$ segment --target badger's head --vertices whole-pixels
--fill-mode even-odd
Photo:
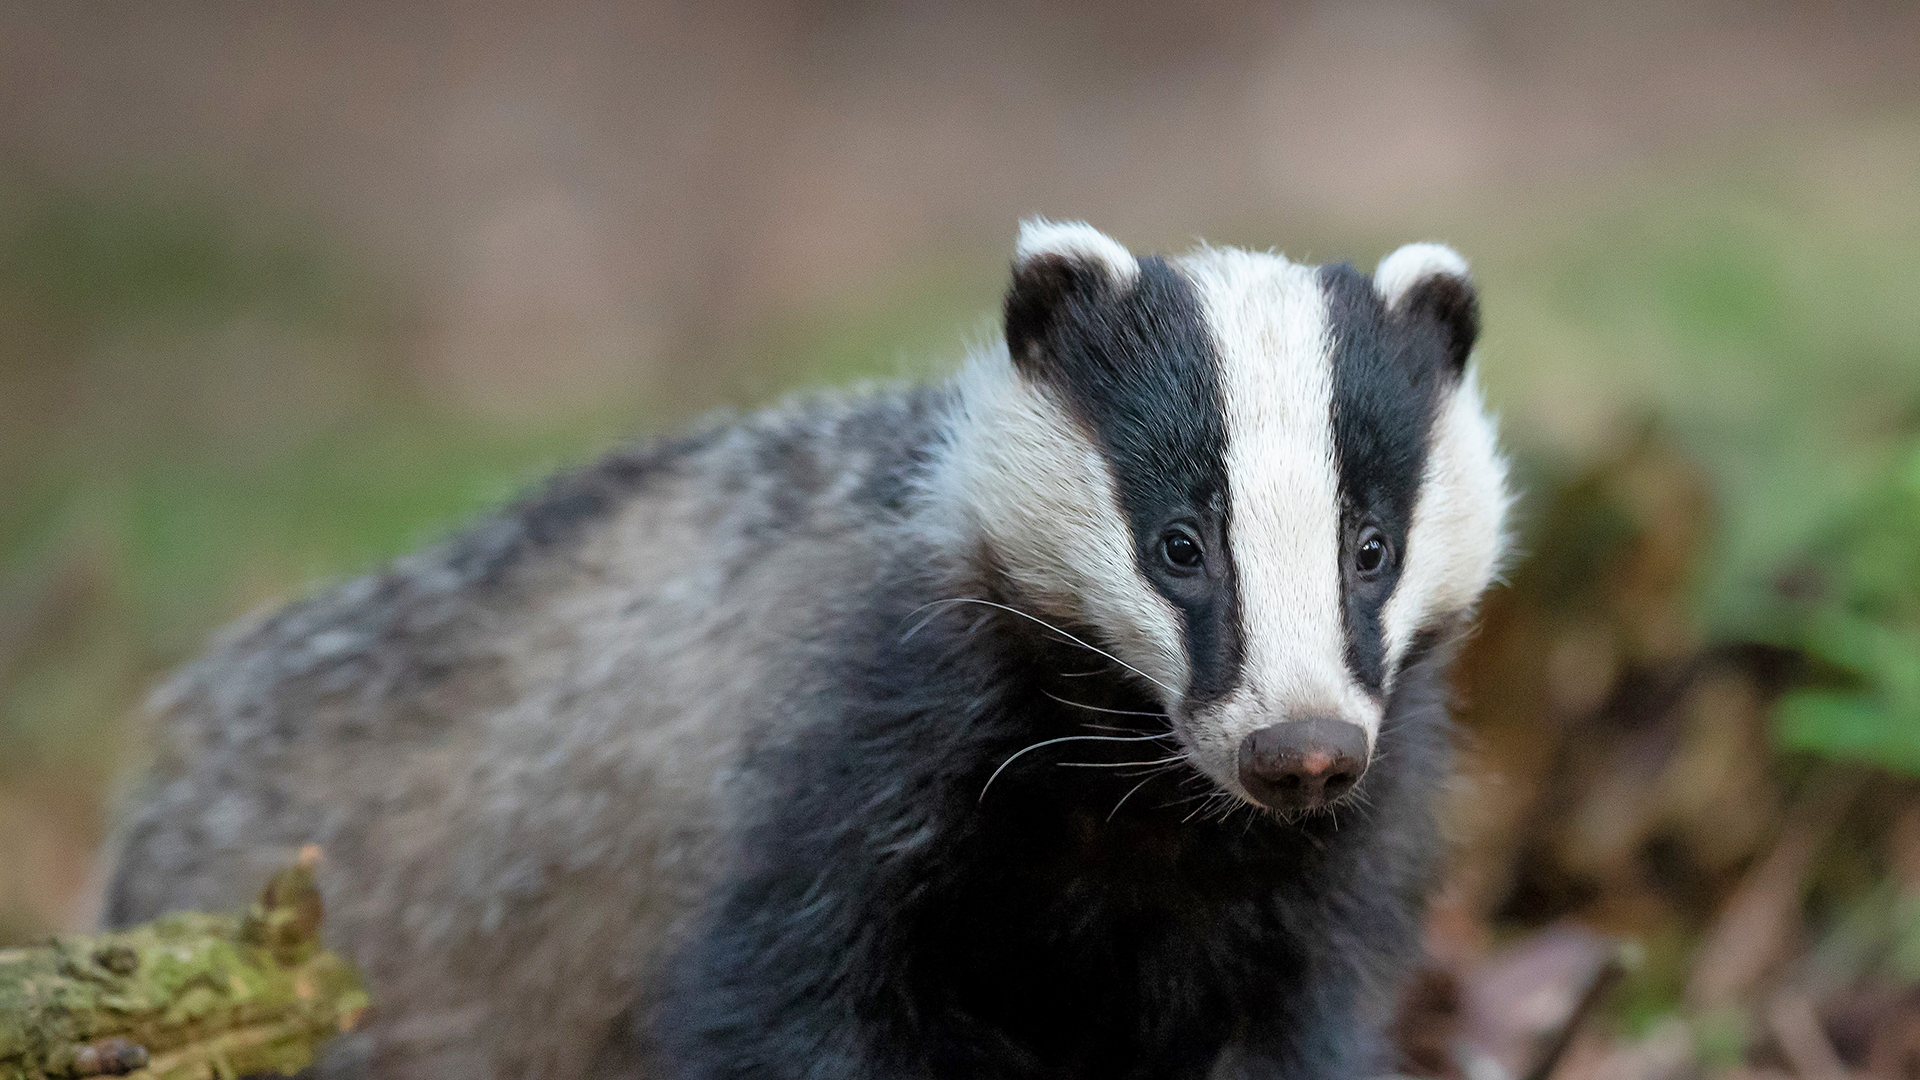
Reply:
[[[1439,244],[1409,244],[1383,259],[1371,278],[1348,267],[1297,265],[1280,256],[1209,247],[1175,258],[1139,258],[1089,226],[1031,221],[1022,228],[1005,305],[1005,350],[976,359],[964,379],[950,476],[976,534],[1026,613],[1087,628],[1161,701],[1194,765],[1228,793],[1279,810],[1315,809],[1350,791],[1367,768],[1398,673],[1423,644],[1462,624],[1497,569],[1507,497],[1493,429],[1466,366],[1477,332],[1476,298],[1463,259]]]

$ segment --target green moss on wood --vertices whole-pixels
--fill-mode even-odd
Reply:
[[[300,864],[277,873],[244,916],[177,913],[126,931],[59,937],[46,946],[0,951],[0,1080],[34,1080],[119,1074],[141,1080],[211,1080],[258,1074],[291,1074],[311,1063],[322,1040],[352,1028],[369,1001],[351,964],[319,947],[321,909],[311,870],[318,853],[305,853]]]

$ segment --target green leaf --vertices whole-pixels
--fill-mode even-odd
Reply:
[[[1777,707],[1775,722],[1776,739],[1784,749],[1809,751],[1832,757],[1865,762],[1920,775],[1920,717],[1865,695],[1818,690],[1798,690],[1784,696]]]

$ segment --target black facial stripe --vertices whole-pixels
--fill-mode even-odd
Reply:
[[[1388,312],[1366,276],[1343,264],[1320,270],[1332,341],[1332,425],[1342,507],[1343,611],[1349,665],[1358,683],[1378,693],[1385,679],[1385,647],[1381,615],[1407,557],[1409,533],[1426,463],[1433,422],[1443,392],[1454,384],[1457,375],[1443,344],[1417,324]],[[1370,524],[1388,537],[1395,556],[1391,568],[1372,581],[1363,580],[1353,572],[1353,550],[1359,533]]]
[[[1022,369],[1055,389],[1106,456],[1114,473],[1120,504],[1133,531],[1138,569],[1182,613],[1191,675],[1190,697],[1206,699],[1223,695],[1237,682],[1242,656],[1239,601],[1228,543],[1228,489],[1224,456],[1226,435],[1217,350],[1192,285],[1161,258],[1144,258],[1131,286],[1068,280],[1064,287],[1058,270],[1034,282],[1034,296],[1026,294],[1019,274],[1008,299],[1009,342]],[[1205,550],[1205,572],[1185,579],[1167,574],[1160,562],[1162,529],[1176,520],[1191,523]]]

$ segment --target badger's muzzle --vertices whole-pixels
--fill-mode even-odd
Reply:
[[[1368,736],[1360,726],[1341,720],[1316,718],[1276,724],[1254,731],[1241,742],[1238,752],[1238,777],[1248,793],[1263,806],[1284,811],[1317,810],[1339,799],[1355,786],[1368,766]]]

